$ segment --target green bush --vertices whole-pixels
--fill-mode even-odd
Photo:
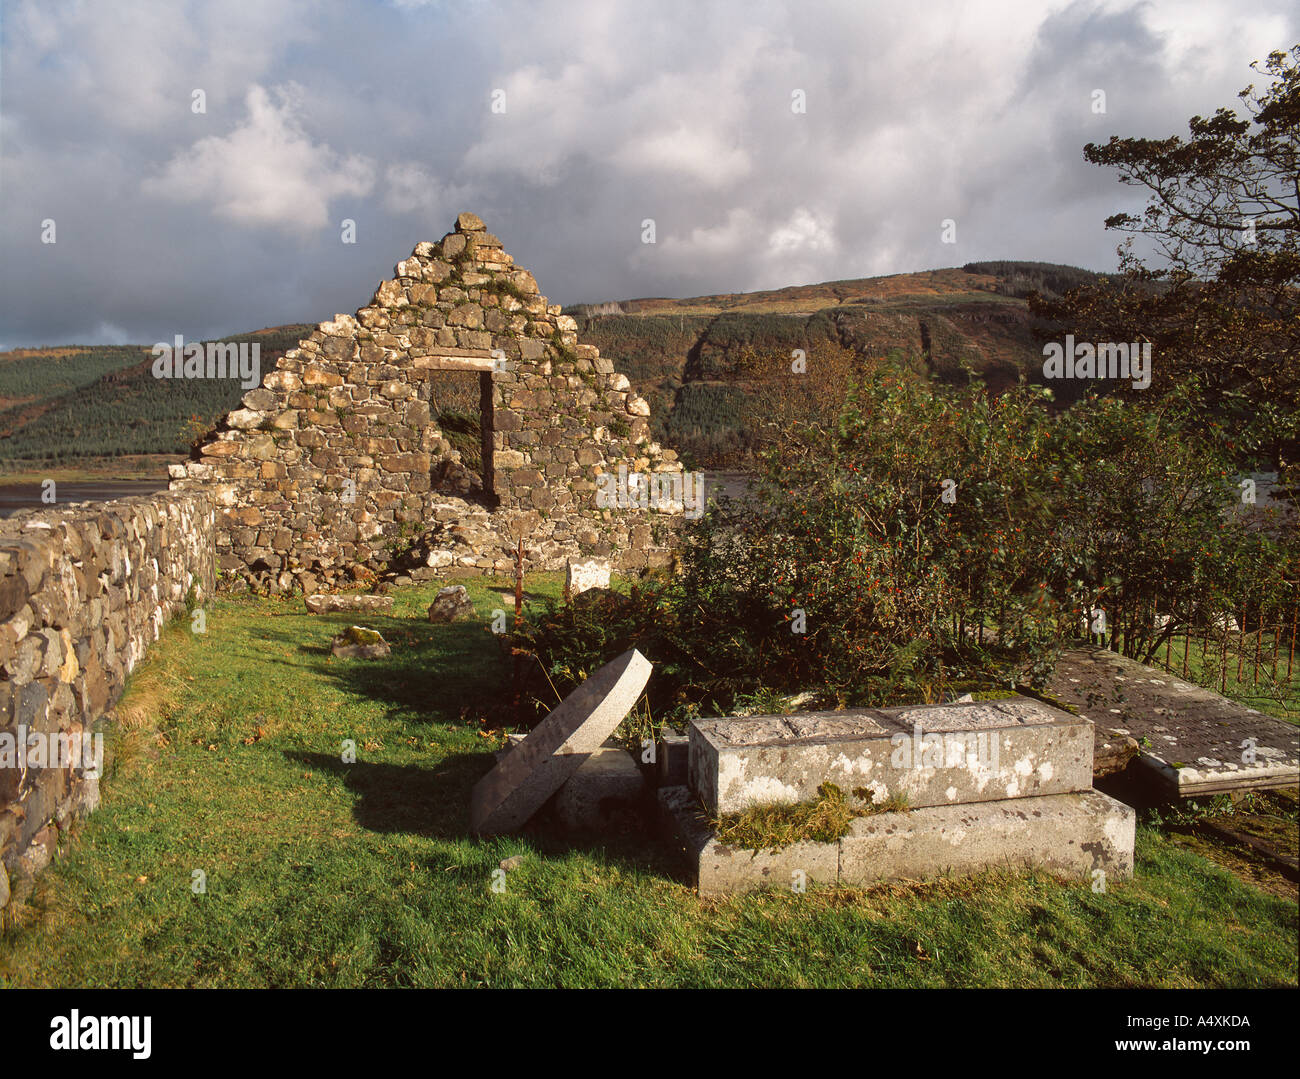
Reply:
[[[1287,588],[1286,567],[1296,566],[1296,541],[1254,526],[1249,515],[1234,511],[1238,493],[1227,464],[1173,406],[1151,411],[1121,400],[1089,398],[1053,417],[1046,389],[1021,386],[993,398],[979,386],[940,387],[903,365],[888,365],[851,390],[835,426],[798,425],[765,455],[757,509],[721,502],[683,529],[680,576],[640,584],[630,593],[553,607],[522,631],[521,646],[570,689],[601,664],[634,645],[656,664],[648,706],[660,719],[729,712],[740,698],[767,690],[813,693],[825,703],[871,705],[935,699],[949,690],[1044,684],[1062,644],[1078,635],[1081,610],[1100,606],[1127,653],[1148,656],[1170,630],[1230,614],[1243,596],[1273,597]],[[1155,629],[1157,613],[1171,616],[1164,630]]]

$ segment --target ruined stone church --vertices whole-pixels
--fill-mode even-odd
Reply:
[[[383,572],[423,576],[450,568],[487,573],[509,571],[521,542],[526,569],[559,569],[567,558],[598,556],[625,570],[668,563],[677,516],[607,507],[596,497],[600,475],[619,471],[644,475],[682,470],[674,452],[651,441],[648,404],[593,346],[578,343],[576,322],[540,294],[533,274],[519,268],[475,214],[464,213],[440,243],[420,242],[355,316],[337,315],[284,355],[187,463],[173,467],[172,490],[207,489],[217,506],[217,567],[275,592],[308,591]]]

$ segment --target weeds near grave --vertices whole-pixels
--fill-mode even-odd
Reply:
[[[904,811],[908,808],[905,796],[896,794],[879,803],[872,802],[872,793],[864,788],[854,788],[853,797],[862,804],[854,804],[835,783],[825,782],[819,786],[817,798],[808,802],[754,805],[739,813],[722,815],[714,821],[718,840],[725,845],[750,850],[778,850],[803,841],[834,842],[847,834],[854,819],[879,813]]]

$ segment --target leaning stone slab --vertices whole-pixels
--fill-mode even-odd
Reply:
[[[388,613],[392,611],[394,603],[393,597],[367,594],[356,595],[314,594],[306,597],[305,604],[309,612],[317,614],[347,612]]]
[[[840,884],[863,885],[898,879],[929,879],[940,876],[964,875],[995,867],[1037,867],[1090,879],[1094,870],[1102,870],[1109,881],[1132,876],[1136,817],[1132,808],[1100,792],[1090,791],[962,805],[935,806],[910,812],[886,813],[856,819],[840,842]]]
[[[492,834],[519,829],[609,737],[639,697],[649,677],[652,664],[634,648],[594,673],[539,724],[526,739],[474,786],[471,804],[471,828],[477,834]]]
[[[804,842],[773,852],[731,848],[718,842],[707,815],[687,787],[662,788],[657,796],[662,822],[670,841],[684,858],[689,880],[702,897],[740,893],[769,887],[792,888],[797,882],[862,886],[896,880],[924,880],[967,875],[992,868],[1042,868],[1095,884],[1098,869],[1109,883],[1132,876],[1135,818],[1134,809],[1100,792],[1090,791],[954,806],[933,806],[906,812],[882,813],[854,820],[847,835],[835,842]]]
[[[991,702],[699,720],[690,722],[690,784],[708,812],[717,815],[739,812],[754,804],[803,802],[815,798],[820,784],[830,781],[847,793],[877,804],[901,795],[913,807],[974,802],[1071,792],[1091,788],[1093,735],[1090,722],[1033,700],[1019,697]]]

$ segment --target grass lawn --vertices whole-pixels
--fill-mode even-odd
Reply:
[[[0,986],[1277,986],[1297,983],[1297,905],[1293,898],[1264,893],[1153,827],[1139,827],[1136,878],[1095,895],[1085,882],[1060,882],[1048,874],[998,871],[967,879],[859,890],[810,890],[703,902],[673,878],[673,867],[648,834],[622,836],[601,846],[574,846],[545,835],[474,840],[467,835],[469,794],[501,739],[483,733],[477,717],[509,686],[506,668],[487,623],[502,589],[467,581],[482,621],[440,627],[422,618],[437,585],[400,589],[393,617],[364,618],[394,645],[385,661],[334,660],[327,642],[352,617],[307,615],[300,599],[224,598],[207,609],[207,633],[193,635],[188,620],[170,627],[135,674],[118,711],[102,807],[84,822],[0,937]],[[524,855],[498,894],[489,886],[502,858]],[[529,579],[529,592],[557,594],[558,576]],[[356,764],[341,763],[345,739],[356,741]]]

